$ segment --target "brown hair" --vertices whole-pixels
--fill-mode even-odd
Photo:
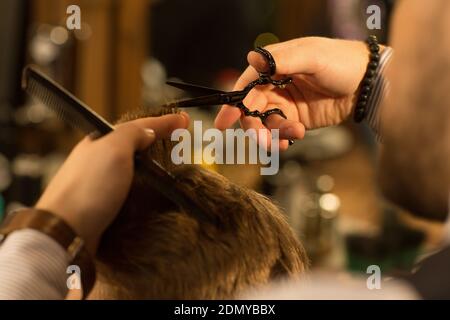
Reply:
[[[175,167],[170,160],[170,141],[158,141],[151,149],[152,157],[171,171],[194,201],[202,206],[218,223],[214,225],[198,218],[179,208],[160,194],[156,186],[150,185],[143,172],[137,172],[127,199],[119,215],[103,236],[97,257],[98,278],[93,297],[97,298],[126,299],[215,299],[234,298],[245,290],[281,276],[297,277],[305,270],[307,263],[305,252],[277,207],[265,197],[253,191],[238,186],[217,173],[194,166],[183,165]],[[148,116],[148,112],[140,112],[126,115],[122,120],[127,120]]]

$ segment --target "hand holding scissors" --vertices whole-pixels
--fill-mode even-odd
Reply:
[[[273,78],[288,76],[292,78],[292,83],[282,89],[272,86],[257,86],[249,92],[243,102],[251,109],[262,112],[276,107],[282,110],[287,119],[274,115],[268,118],[265,124],[267,129],[279,129],[280,139],[303,139],[304,131],[338,124],[352,116],[359,90],[359,86],[365,73],[369,59],[369,54],[366,43],[359,41],[355,41],[314,37],[296,39],[271,45],[266,47],[276,62],[276,73]],[[251,117],[242,117],[242,113],[236,107],[225,104],[216,117],[215,126],[221,130],[231,127],[238,119],[244,129],[252,128],[259,129],[264,127],[259,120]],[[251,51],[248,56],[249,66],[243,73],[235,85],[234,90],[241,90],[250,82],[258,78],[258,72],[268,70],[268,61],[256,52]],[[287,140],[280,140],[280,150],[286,149],[288,145]]]
[[[244,104],[244,100],[252,89],[258,86],[271,86],[280,89],[285,89],[293,80],[288,77],[276,80],[271,77],[276,71],[276,64],[271,54],[265,49],[259,47],[254,50],[263,56],[267,61],[269,68],[269,72],[260,72],[258,78],[250,82],[241,90],[228,92],[181,82],[168,81],[167,84],[174,87],[185,90],[193,95],[199,95],[195,98],[178,101],[171,105],[179,108],[183,108],[207,106],[226,104],[238,108],[241,112],[243,117],[248,117],[259,118],[260,124],[266,130],[266,123],[269,118],[277,116],[283,119],[288,119],[280,108],[276,107],[266,110],[262,112],[256,109],[252,110]],[[289,145],[293,144],[293,140],[289,140]]]

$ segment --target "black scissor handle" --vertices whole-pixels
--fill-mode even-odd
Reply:
[[[257,117],[260,118],[260,119],[264,126],[266,123],[267,118],[272,115],[277,114],[284,118],[285,119],[287,119],[287,117],[281,109],[277,108],[271,109],[264,112],[261,112],[257,110],[252,111],[249,109],[241,102],[236,105],[239,109],[241,109],[245,116]],[[288,140],[289,144],[289,145],[293,145],[295,141],[291,140]]]
[[[283,79],[277,80],[272,79],[271,77],[266,74],[260,73],[259,78],[251,82],[242,90],[247,92],[249,91],[256,86],[261,85],[271,84],[281,89],[284,89],[286,85],[292,83],[292,78],[288,77]]]
[[[254,51],[260,54],[265,58],[269,65],[269,72],[259,72],[259,78],[251,82],[245,87],[243,91],[246,92],[250,91],[253,88],[258,85],[262,85],[271,84],[279,88],[284,89],[286,85],[292,83],[292,78],[288,77],[278,80],[270,78],[276,73],[276,64],[274,59],[271,53],[267,50],[261,47],[257,47]],[[281,109],[277,108],[271,109],[264,112],[261,112],[257,110],[251,111],[241,102],[235,105],[242,110],[245,116],[259,117],[264,125],[268,117],[274,114],[277,114],[283,118],[288,119],[284,113]],[[289,145],[291,145],[295,142],[293,140],[289,140]]]
[[[269,51],[261,47],[257,47],[254,51],[260,54],[265,58],[269,65],[269,72],[259,72],[259,78],[249,83],[244,90],[250,91],[254,87],[258,85],[262,85],[271,84],[277,87],[282,89],[288,84],[292,83],[292,78],[288,77],[278,80],[270,78],[276,73],[276,65],[275,61],[273,57]]]
[[[261,47],[256,47],[254,51],[260,54],[265,58],[269,65],[269,72],[263,73],[261,74],[265,74],[270,77],[271,76],[273,76],[276,72],[276,64],[274,59],[271,53],[267,50]]]

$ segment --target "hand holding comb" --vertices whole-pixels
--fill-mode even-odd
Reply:
[[[94,138],[98,138],[107,134],[114,130],[113,125],[94,112],[86,105],[54,81],[32,66],[28,66],[23,70],[22,85],[23,89],[29,94],[37,99],[57,114],[57,116],[73,127],[80,130]],[[136,165],[140,166],[147,171],[153,187],[157,190],[165,197],[190,213],[199,216],[203,221],[212,219],[197,205],[192,200],[182,189],[178,187],[176,178],[156,161],[149,158],[148,153],[140,153],[136,155]]]

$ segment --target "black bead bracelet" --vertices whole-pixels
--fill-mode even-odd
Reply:
[[[357,100],[355,109],[354,114],[354,121],[359,123],[364,119],[367,113],[366,107],[369,99],[371,95],[372,91],[373,84],[377,69],[379,65],[380,57],[380,46],[379,48],[377,37],[373,35],[370,35],[367,40],[368,47],[370,51],[370,58],[365,75],[361,82],[360,87],[360,92]]]

